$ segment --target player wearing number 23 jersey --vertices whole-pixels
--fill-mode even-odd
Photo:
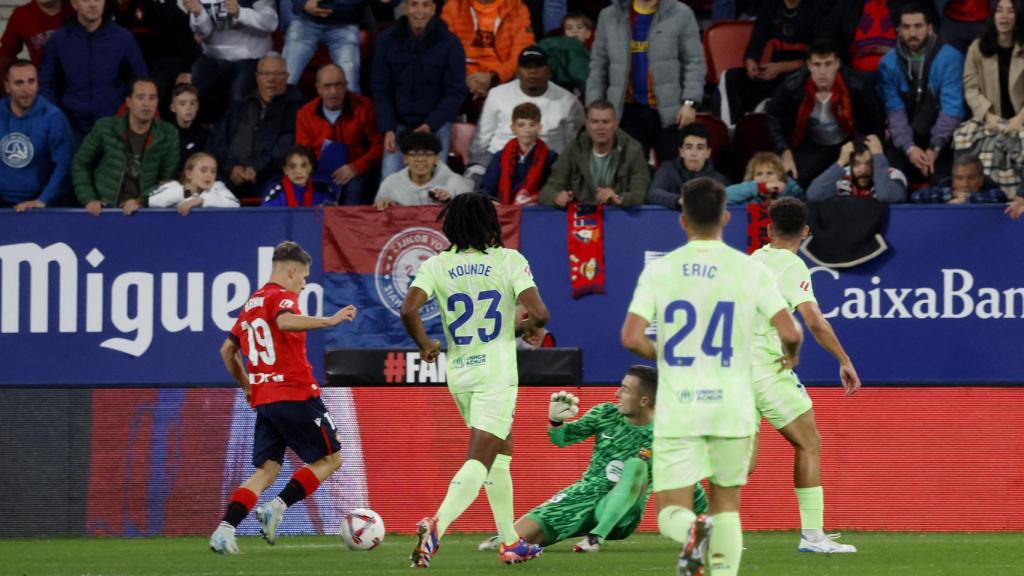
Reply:
[[[517,251],[503,247],[501,228],[493,201],[482,194],[465,194],[454,197],[441,213],[444,234],[452,244],[449,249],[425,261],[418,270],[402,306],[402,322],[420,350],[421,358],[431,363],[439,356],[441,342],[428,338],[418,311],[431,297],[437,298],[447,341],[447,381],[458,410],[471,431],[470,450],[466,460],[451,481],[445,498],[435,515],[423,518],[417,526],[418,541],[410,557],[412,567],[427,568],[448,526],[476,499],[484,483],[500,537],[499,559],[506,563],[524,562],[541,554],[541,547],[527,542],[515,532],[510,467],[512,444],[510,436],[518,385],[515,334],[518,329],[530,332],[544,326],[549,316],[536,288],[526,259]],[[529,316],[522,325],[516,326],[516,302],[522,303]]]
[[[336,326],[355,317],[356,309],[350,305],[325,318],[302,315],[297,294],[303,289],[310,270],[311,258],[297,243],[286,241],[276,246],[272,259],[273,264],[269,281],[246,301],[233,328],[221,347],[221,357],[229,373],[244,393],[256,413],[252,458],[256,472],[233,492],[222,521],[210,538],[209,547],[217,553],[238,554],[234,530],[256,504],[260,493],[272,485],[281,471],[286,448],[292,450],[306,465],[298,469],[278,496],[255,510],[262,533],[268,543],[274,544],[277,529],[287,508],[313,493],[321,483],[341,466],[340,445],[335,424],[320,397],[320,390],[306,356],[306,331]]]

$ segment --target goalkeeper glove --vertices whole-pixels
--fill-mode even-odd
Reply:
[[[549,422],[561,424],[564,420],[575,417],[579,412],[579,401],[577,397],[571,393],[560,391],[551,395],[549,406]]]

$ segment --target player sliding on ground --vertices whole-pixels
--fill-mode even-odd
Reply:
[[[616,393],[619,403],[600,403],[575,422],[564,422],[579,413],[578,400],[572,393],[560,392],[552,395],[549,406],[549,438],[557,447],[566,447],[593,437],[595,441],[589,466],[581,479],[560,491],[543,504],[530,511],[516,522],[515,529],[528,542],[548,546],[569,538],[583,537],[574,547],[575,552],[598,552],[604,540],[621,540],[630,536],[640,523],[650,492],[650,459],[657,384],[657,369],[635,364],[629,368]],[[695,509],[698,513],[706,512],[707,502],[702,488],[697,485]],[[480,550],[495,549],[497,536],[480,543]]]
[[[780,365],[788,369],[797,365],[802,333],[768,271],[758,262],[721,241],[723,227],[729,220],[723,186],[707,178],[698,178],[684,185],[681,222],[689,242],[646,266],[641,274],[621,334],[623,346],[645,358],[658,361],[658,406],[654,421],[653,476],[660,533],[684,545],[677,564],[678,576],[703,576],[706,562],[713,576],[736,576],[742,555],[742,533],[739,514],[741,488],[746,482],[756,424],[751,366],[751,342],[759,314],[770,321],[779,333],[784,352]],[[709,517],[695,515],[694,488],[705,474],[712,485]],[[644,333],[653,322],[657,324],[657,344]]]
[[[467,459],[451,481],[447,494],[434,516],[422,519],[417,526],[418,540],[410,558],[413,567],[428,567],[448,526],[470,506],[484,486],[500,537],[499,559],[506,563],[524,562],[538,556],[543,549],[522,539],[514,528],[513,491],[510,469],[512,449],[511,428],[518,388],[515,334],[517,300],[529,314],[521,328],[530,333],[548,321],[548,312],[535,285],[527,261],[519,252],[502,247],[501,230],[493,201],[478,193],[455,196],[441,212],[444,233],[452,245],[449,249],[422,263],[403,303],[401,316],[404,326],[420,350],[421,360],[434,362],[440,353],[440,342],[428,338],[418,311],[432,296],[438,300],[447,338],[447,381],[459,411],[471,431]]]
[[[336,426],[320,397],[320,390],[306,355],[306,331],[336,326],[355,317],[356,309],[351,304],[327,318],[303,316],[297,302],[310,271],[311,257],[295,242],[286,241],[276,246],[272,259],[273,265],[269,281],[248,299],[220,352],[225,365],[256,412],[252,461],[256,472],[233,492],[222,521],[211,536],[209,544],[212,551],[224,554],[238,554],[235,529],[257,502],[259,495],[274,483],[281,470],[286,446],[307,464],[298,470],[277,497],[256,511],[264,538],[271,545],[286,508],[308,496],[342,464]]]
[[[823,530],[824,500],[820,474],[820,457],[821,439],[816,426],[811,400],[793,370],[778,371],[779,360],[783,354],[777,335],[767,318],[761,318],[754,335],[753,377],[756,408],[793,447],[795,452],[794,482],[801,518],[801,537],[798,550],[802,552],[837,553],[852,553],[857,551],[854,546],[835,543]],[[806,205],[794,198],[783,198],[774,202],[769,209],[771,223],[769,230],[771,242],[754,253],[752,257],[765,265],[775,278],[789,309],[798,311],[812,335],[839,363],[839,377],[848,397],[862,386],[851,360],[817,305],[808,268],[796,252],[808,233]],[[751,475],[756,464],[757,437],[750,467]]]

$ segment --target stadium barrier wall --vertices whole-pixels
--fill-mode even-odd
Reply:
[[[198,211],[183,219],[172,211],[147,211],[128,218],[112,213],[93,218],[73,209],[0,214],[0,444],[0,493],[0,535],[64,534],[135,535],[206,533],[216,520],[231,489],[247,475],[252,414],[229,385],[216,352],[237,309],[268,274],[271,249],[284,237],[298,240],[322,262],[323,212],[272,210]],[[904,530],[1024,530],[1022,431],[1024,356],[1020,354],[1020,316],[1024,315],[1024,260],[1015,256],[1023,230],[994,207],[893,207],[886,236],[892,249],[880,259],[850,272],[814,271],[816,293],[869,386],[856,397],[844,400],[835,389],[811,388],[825,443],[823,458],[829,527]],[[412,530],[413,521],[435,507],[465,451],[466,434],[445,389],[436,387],[327,389],[326,393],[345,440],[345,466],[336,479],[288,516],[286,531],[335,533],[340,512],[367,504],[381,512],[391,530]],[[674,212],[648,208],[606,211],[607,295],[570,298],[565,213],[540,208],[521,212],[521,244],[553,315],[551,327],[561,345],[582,348],[585,385],[617,382],[633,358],[617,345],[617,335],[636,277],[649,253],[668,250],[684,241]],[[544,428],[545,398],[552,388],[523,388],[516,426],[516,509],[521,513],[580,475],[590,455],[586,446],[559,451],[548,444]],[[794,528],[798,521],[790,480],[791,454],[775,433],[765,434],[759,468],[745,496],[745,525],[751,529]],[[807,347],[799,373],[812,386],[835,382],[835,365],[812,344]],[[326,312],[322,269],[315,265],[301,306],[313,314]],[[491,516],[481,502],[455,528],[489,530]],[[741,249],[746,243],[743,211],[735,211],[725,239]],[[324,334],[311,334],[309,345],[316,373],[323,374]],[[613,400],[611,388],[583,388],[584,404]],[[421,505],[409,506],[409,486],[427,486]],[[342,327],[341,341],[362,332],[358,325]],[[376,321],[398,321],[383,314]]]

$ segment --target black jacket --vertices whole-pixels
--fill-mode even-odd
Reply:
[[[258,114],[261,103],[258,93],[254,93],[237,105],[229,107],[222,121],[216,126],[210,151],[218,160],[221,179],[227,181],[232,168],[237,165],[248,165],[256,170],[258,186],[280,175],[285,152],[295,142],[295,121],[298,110],[304,103],[302,94],[293,86],[289,86],[286,92],[274,98],[269,104],[253,135],[253,153],[247,162],[235,155],[231,145],[246,114],[254,113]]]

